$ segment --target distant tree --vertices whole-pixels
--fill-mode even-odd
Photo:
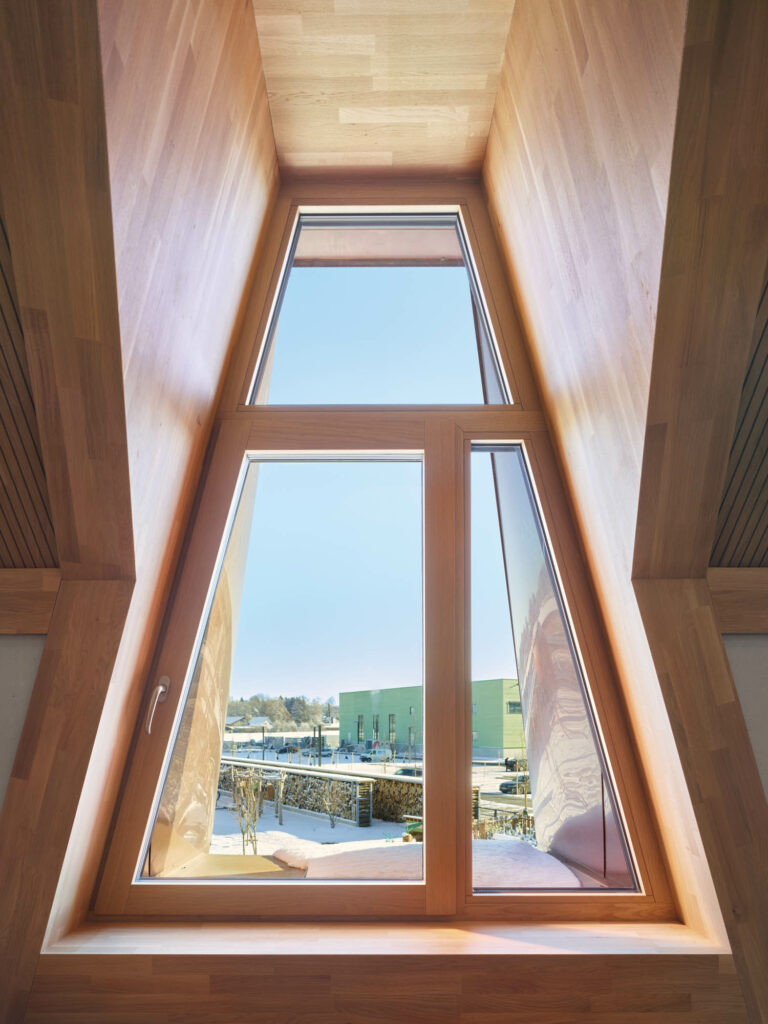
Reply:
[[[260,713],[266,715],[269,719],[273,730],[277,732],[281,731],[290,730],[294,727],[295,723],[285,704],[284,699],[280,698],[270,698],[265,700],[263,709]]]

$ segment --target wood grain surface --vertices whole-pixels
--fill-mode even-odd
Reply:
[[[400,0],[317,0],[310,4],[295,0],[253,0],[280,165],[288,169],[439,169],[441,173],[478,171],[482,162],[514,0],[423,0],[417,6]]]
[[[606,1024],[744,1024],[746,1019],[730,957],[707,955],[498,955],[482,956],[434,955],[322,955],[308,952],[298,957],[233,955],[204,957],[129,955],[87,956],[50,955],[42,958],[26,1018],[27,1024],[148,1024],[209,1024],[210,1020],[267,1024],[508,1024],[517,1020],[532,1024],[597,1021]]]
[[[708,569],[707,579],[717,622],[720,632],[726,634],[768,634],[768,568],[715,568]]]
[[[46,634],[61,580],[60,572],[56,569],[0,569],[0,634]]]

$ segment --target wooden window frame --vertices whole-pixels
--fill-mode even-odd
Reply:
[[[671,921],[678,920],[654,821],[602,624],[503,269],[479,184],[464,182],[400,183],[385,184],[287,183],[278,196],[223,393],[202,482],[147,691],[147,699],[162,675],[172,680],[168,698],[158,707],[150,736],[140,721],[93,908],[95,917],[281,920],[396,919],[506,921]],[[277,453],[417,453],[424,459],[425,606],[424,751],[424,879],[412,882],[201,879],[139,879],[137,867],[156,793],[173,740],[189,664],[245,459]],[[470,449],[473,443],[521,444],[543,516],[640,884],[639,892],[592,890],[474,893],[471,878],[471,678],[468,661],[469,597],[468,545]],[[508,406],[253,406],[246,403],[299,211],[337,212],[369,209],[456,212],[461,217],[514,403]]]

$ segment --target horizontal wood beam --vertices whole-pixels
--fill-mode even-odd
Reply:
[[[50,621],[60,584],[61,575],[59,569],[9,569],[0,571],[0,634],[47,634]]]
[[[706,572],[716,619],[721,633],[746,634],[768,634],[768,568],[711,568]]]

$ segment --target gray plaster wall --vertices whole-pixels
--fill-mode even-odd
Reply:
[[[22,729],[46,637],[37,635],[0,635],[0,809],[3,803]]]
[[[731,634],[722,636],[762,781],[764,791],[768,800],[768,634]]]

